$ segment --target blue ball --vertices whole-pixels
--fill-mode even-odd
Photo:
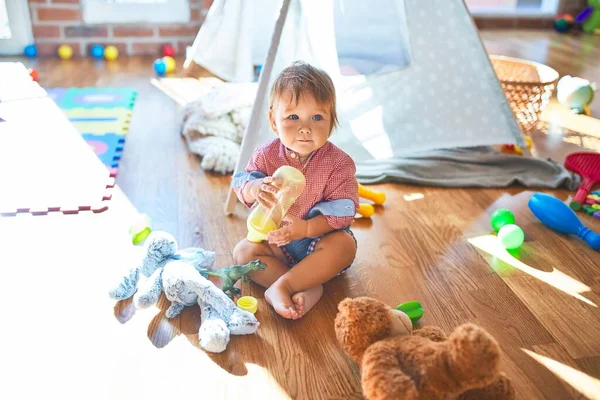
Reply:
[[[100,45],[94,45],[93,47],[92,45],[90,52],[93,58],[100,59],[104,57],[104,47]]]
[[[27,45],[24,49],[24,53],[27,57],[32,58],[36,57],[37,55],[37,48],[35,44],[29,44],[31,45]]]
[[[159,75],[163,75],[166,73],[167,67],[165,63],[162,59],[156,59],[153,64],[155,72]]]

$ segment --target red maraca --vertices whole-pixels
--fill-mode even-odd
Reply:
[[[565,160],[565,168],[578,174],[582,177],[582,181],[573,200],[570,205],[574,210],[579,210],[585,202],[586,197],[592,189],[593,185],[600,182],[600,154],[593,152],[577,152],[568,155]]]

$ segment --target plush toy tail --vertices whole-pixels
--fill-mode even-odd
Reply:
[[[109,296],[114,299],[119,300],[123,300],[131,297],[135,293],[139,279],[139,268],[133,268],[128,271],[126,275],[122,278],[120,283],[115,287],[109,291]]]

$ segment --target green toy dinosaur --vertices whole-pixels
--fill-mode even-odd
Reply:
[[[223,283],[221,290],[227,294],[231,299],[236,294],[240,294],[241,290],[234,286],[240,278],[244,283],[248,282],[247,274],[257,271],[261,271],[266,269],[266,264],[257,259],[244,265],[235,265],[217,270],[199,268],[198,271],[205,277],[212,276],[221,278]]]

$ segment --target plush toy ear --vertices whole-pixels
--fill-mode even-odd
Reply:
[[[393,315],[390,311],[391,308],[378,300],[366,297],[360,297],[353,299],[348,298],[339,303],[338,308],[338,313],[335,320],[335,327],[336,337],[347,353],[360,365],[365,350],[372,344],[378,341],[389,337],[392,331]]]

